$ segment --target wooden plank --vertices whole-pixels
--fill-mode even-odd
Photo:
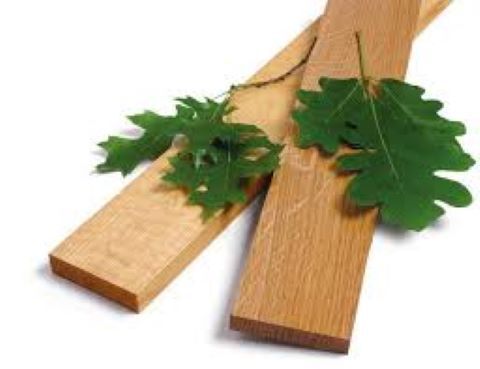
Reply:
[[[135,311],[140,311],[218,235],[246,206],[236,206],[205,224],[198,217],[199,209],[185,205],[185,196],[179,191],[169,190],[159,184],[158,173],[166,168],[169,153],[161,157],[101,210],[85,223],[50,254],[50,261],[53,272],[119,303]],[[238,121],[258,123],[273,139],[279,140],[283,138],[290,113],[295,100],[295,92],[301,85],[302,70],[283,82],[260,89],[246,90],[236,94],[234,102],[238,109],[235,114]],[[304,57],[316,36],[318,25],[318,20],[300,34],[296,39],[255,75],[251,78],[249,82],[266,80],[282,74]],[[421,28],[437,15],[449,1],[443,0],[424,0]],[[252,199],[263,187],[266,181],[259,181],[250,191]]]
[[[301,150],[288,142],[282,166],[275,174],[262,212],[231,317],[231,327],[236,330],[249,332],[260,336],[293,344],[345,353],[348,349],[365,266],[377,218],[376,210],[361,211],[348,202],[344,195],[350,176],[338,174],[334,166],[335,158],[323,156],[317,149]],[[330,0],[319,32],[318,41],[305,70],[302,88],[310,90],[318,89],[318,77],[348,78],[360,75],[355,32],[361,31],[369,75],[378,78],[388,77],[404,79],[420,8],[420,0]]]

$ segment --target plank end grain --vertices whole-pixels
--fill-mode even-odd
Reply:
[[[137,296],[129,291],[106,280],[100,278],[94,274],[88,272],[81,268],[69,263],[61,258],[57,257],[53,253],[49,255],[51,269],[53,273],[59,276],[97,293],[105,297],[122,305],[135,312],[140,312],[141,308]]]
[[[347,354],[350,346],[350,339],[330,336],[310,332],[298,329],[272,323],[262,322],[245,317],[231,315],[230,320],[230,328],[234,330],[243,332],[265,340],[313,349],[324,350],[342,354]]]
[[[352,332],[366,264],[377,220],[376,209],[363,210],[355,207],[344,195],[352,176],[337,173],[335,166],[336,156],[326,156],[316,149],[301,150],[293,144],[295,125],[291,122],[291,135],[286,142],[282,164],[273,177],[242,277],[231,316],[231,328],[290,343],[339,352],[347,352]],[[367,73],[374,78],[390,78],[403,79],[407,68],[412,42],[418,26],[421,4],[419,0],[330,0],[318,36],[318,41],[304,73],[302,89],[317,90],[319,77],[342,78],[358,77],[360,72],[355,37],[355,32],[361,32],[363,49],[367,60]]]

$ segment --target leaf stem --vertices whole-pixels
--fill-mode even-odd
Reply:
[[[362,42],[361,38],[361,34],[360,31],[356,31],[358,32],[355,32],[355,36],[357,47],[359,61],[359,65],[361,78],[364,82],[365,83],[368,79],[366,72],[365,61]]]
[[[357,48],[358,59],[360,72],[360,78],[363,89],[363,94],[365,99],[368,99],[369,93],[369,88],[368,84],[369,82],[366,71],[366,65],[362,42],[361,35],[360,31],[356,31],[355,36]]]
[[[381,127],[376,105],[373,97],[369,87],[370,79],[366,74],[365,59],[362,44],[361,34],[358,30],[355,34],[359,61],[360,74],[364,92],[364,96],[368,101],[370,109],[375,126],[381,145],[386,156],[393,175],[396,179],[400,181],[400,176],[396,168],[383,133]]]
[[[227,95],[230,95],[241,90],[256,88],[261,88],[266,87],[273,84],[281,83],[294,74],[305,65],[308,61],[312,53],[318,39],[315,37],[307,52],[303,58],[296,64],[286,72],[280,75],[273,78],[262,81],[242,84],[233,85],[226,91],[214,98],[217,99]]]

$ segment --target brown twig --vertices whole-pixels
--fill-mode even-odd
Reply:
[[[232,85],[229,90],[218,96],[217,98],[227,95],[230,95],[238,91],[254,88],[262,88],[274,84],[280,83],[284,81],[288,78],[295,73],[306,64],[316,44],[317,38],[315,38],[312,43],[308,51],[304,57],[296,64],[290,69],[281,75],[267,80],[257,82],[241,84],[236,85]]]

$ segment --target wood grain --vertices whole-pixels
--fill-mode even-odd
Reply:
[[[317,149],[303,150],[296,148],[289,138],[281,168],[274,175],[263,209],[240,285],[239,291],[231,317],[231,328],[294,344],[344,353],[348,351],[365,266],[377,219],[377,210],[359,210],[349,203],[344,194],[351,177],[338,174],[335,168],[335,158],[323,156]],[[319,77],[347,78],[360,76],[355,32],[360,30],[367,61],[367,74],[374,77],[404,79],[421,4],[420,0],[330,0],[318,36],[318,44],[314,49],[304,73],[302,89],[317,90]]]
[[[158,174],[167,167],[167,159],[171,152],[161,157],[103,208],[77,230],[50,254],[50,262],[53,272],[119,303],[135,311],[140,311],[216,237],[246,206],[236,206],[205,224],[200,221],[198,208],[185,205],[185,195],[181,192],[168,189],[159,183]],[[303,70],[283,82],[260,89],[246,90],[236,94],[234,102],[238,109],[235,116],[239,121],[256,123],[270,135],[272,139],[281,140],[285,134],[289,115],[295,100],[295,92],[300,86]],[[282,74],[304,57],[316,36],[319,22],[316,21],[257,73],[251,78],[249,82],[266,80]],[[448,0],[424,0],[423,13],[419,27],[422,28],[439,13]],[[266,180],[261,180],[250,189],[251,200],[265,186]]]

